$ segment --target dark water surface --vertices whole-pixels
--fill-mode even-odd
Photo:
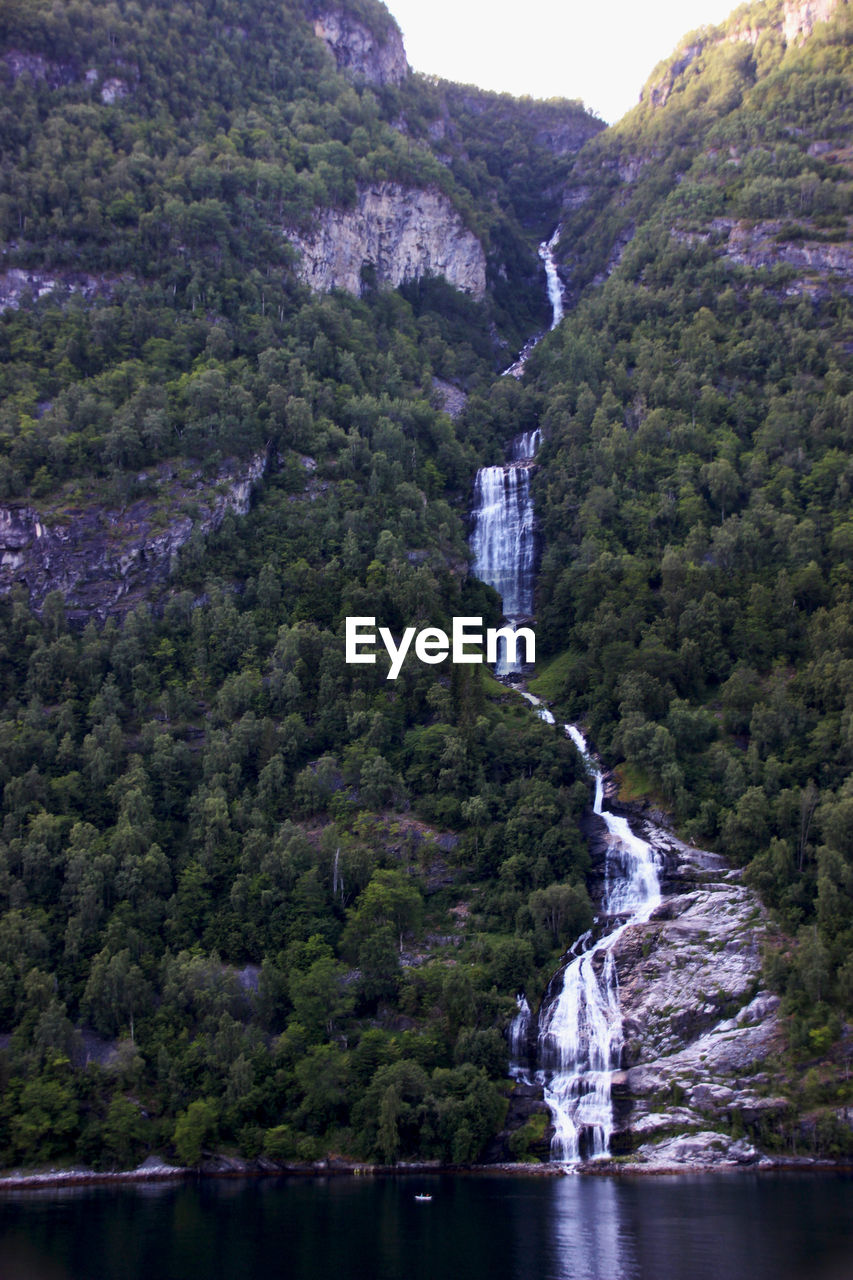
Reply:
[[[0,1277],[4,1280],[339,1280],[676,1280],[849,1280],[853,1275],[853,1177],[828,1175],[740,1175],[626,1179],[573,1177],[545,1179],[490,1175],[376,1179],[358,1178],[259,1180],[44,1190],[0,1195]],[[431,1203],[415,1202],[416,1190],[432,1192]]]

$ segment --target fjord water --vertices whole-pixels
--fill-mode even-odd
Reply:
[[[281,1277],[290,1280],[595,1280],[843,1280],[849,1276],[853,1245],[853,1178],[828,1175],[762,1175],[739,1174],[669,1178],[458,1176],[211,1181],[189,1184],[32,1192],[0,1197],[0,1275],[5,1280],[251,1280]],[[434,1195],[430,1203],[416,1203],[413,1195],[422,1188]]]

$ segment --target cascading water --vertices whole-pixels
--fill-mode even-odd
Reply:
[[[591,932],[579,939],[571,950],[558,992],[544,1004],[539,1016],[536,1079],[543,1087],[543,1098],[551,1111],[555,1131],[551,1150],[553,1159],[568,1162],[607,1154],[613,1126],[611,1094],[612,1073],[619,1068],[622,1043],[622,1025],[613,948],[628,925],[646,921],[662,899],[654,849],[631,830],[627,820],[604,809],[603,777],[576,726],[563,726],[580,751],[595,782],[594,813],[602,818],[608,830],[602,914],[611,928],[594,942]],[[553,723],[553,717],[545,708],[536,707],[541,717]],[[535,705],[539,702],[532,694],[525,695]]]
[[[515,1078],[521,1078],[529,1068],[528,1040],[532,1016],[532,1012],[526,997],[523,993],[519,993],[516,998],[517,1007],[518,1011],[509,1028],[508,1035],[510,1058],[510,1075]]]
[[[541,242],[538,248],[538,254],[545,268],[547,293],[552,310],[551,330],[557,327],[564,316],[564,290],[557,270],[554,254],[562,229],[559,225],[549,240]],[[538,333],[529,339],[515,361],[501,375],[522,378],[529,355],[545,334]]]
[[[545,267],[548,297],[552,308],[552,317],[551,330],[555,328],[564,317],[564,294],[563,287],[558,274],[554,257],[554,250],[559,239],[562,229],[559,225],[549,241],[540,243],[538,252]]]
[[[510,462],[506,465],[481,468],[478,472],[475,486],[474,529],[471,539],[475,575],[495,588],[502,598],[504,616],[515,625],[532,614],[536,543],[532,500],[530,492],[530,468],[541,438],[539,429],[520,434],[512,442]],[[520,669],[519,664],[508,660],[504,644],[500,641],[496,674],[508,674]]]
[[[550,1109],[555,1131],[551,1149],[552,1159],[569,1162],[607,1154],[613,1126],[610,1078],[619,1065],[622,1045],[622,1025],[613,948],[626,927],[648,919],[661,897],[654,850],[633,832],[624,818],[605,811],[603,778],[576,726],[563,726],[578,747],[595,782],[594,813],[602,818],[608,831],[602,913],[607,931],[595,940],[592,930],[579,939],[570,950],[560,983],[551,983],[556,992],[545,1000],[539,1014],[535,1078]],[[529,487],[529,469],[542,437],[537,429],[514,439],[509,464],[480,469],[476,483],[475,526],[472,541],[475,574],[501,593],[505,617],[516,623],[532,614],[535,552],[534,516]],[[532,1015],[525,996],[518,995],[518,1011],[509,1030],[511,1073],[516,1079],[529,1079],[528,1048]],[[563,316],[563,292],[552,254],[561,228],[541,248],[555,328]],[[524,693],[542,719],[553,725],[554,717],[532,694]],[[520,378],[527,355],[537,340],[533,338],[509,373]],[[513,671],[502,651],[496,670],[497,675]]]

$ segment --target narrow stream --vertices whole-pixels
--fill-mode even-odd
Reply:
[[[558,273],[554,256],[554,252],[563,228],[559,224],[550,239],[539,244],[538,255],[545,268],[547,293],[552,310],[552,318],[550,330],[554,329],[564,317],[564,289]],[[504,370],[502,376],[522,377],[530,354],[545,334],[537,333],[528,340],[514,362]]]
[[[541,1085],[555,1127],[550,1154],[555,1161],[572,1162],[607,1154],[613,1127],[611,1080],[620,1063],[623,1035],[613,948],[626,927],[648,919],[661,898],[655,851],[632,831],[625,818],[605,810],[603,776],[578,727],[563,726],[582,755],[595,786],[594,811],[607,826],[604,894],[595,928],[576,941],[564,961],[561,981],[551,981],[538,1016],[535,1065],[527,1062],[533,1017],[526,995],[518,996],[518,1012],[509,1030],[511,1073],[516,1078]],[[514,438],[508,463],[480,469],[475,482],[474,529],[471,540],[475,574],[500,592],[505,617],[515,624],[532,616],[536,550],[530,471],[542,436],[537,429]],[[552,330],[563,318],[563,292],[552,254],[560,232],[559,226],[550,240],[540,245],[552,310]],[[555,719],[533,694],[523,693],[542,719],[553,724]],[[495,672],[505,676],[518,671],[501,651]],[[508,372],[520,377],[531,342]]]
[[[555,1131],[550,1152],[554,1160],[570,1162],[607,1155],[613,1126],[611,1091],[612,1073],[619,1069],[623,1040],[617,976],[613,955],[615,944],[628,926],[646,921],[662,900],[655,850],[632,831],[626,818],[605,810],[603,776],[578,727],[568,724],[563,727],[582,755],[595,786],[594,813],[603,819],[608,831],[605,867],[605,891],[596,925],[605,932],[596,937],[594,931],[582,936],[570,950],[559,989],[539,1010],[535,1080],[543,1086],[545,1101],[551,1111]],[[553,717],[545,708],[536,707],[543,719],[553,722]],[[536,705],[534,695],[524,694]]]

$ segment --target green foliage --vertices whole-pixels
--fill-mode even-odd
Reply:
[[[173,1135],[173,1142],[176,1154],[181,1163],[192,1166],[200,1163],[205,1145],[213,1136],[217,1127],[218,1111],[216,1103],[209,1099],[196,1099],[178,1116]]]
[[[853,704],[849,556],[845,553],[851,478],[850,297],[831,267],[812,275],[797,247],[808,241],[813,262],[820,262],[840,209],[849,206],[849,174],[837,156],[850,127],[850,13],[845,5],[799,49],[782,47],[779,7],[747,18],[769,26],[757,45],[724,38],[742,30],[743,14],[723,30],[691,36],[671,61],[655,70],[639,108],[587,147],[570,182],[586,183],[595,163],[611,173],[567,219],[562,244],[573,244],[572,281],[603,280],[530,359],[534,391],[545,397],[542,421],[548,440],[534,488],[545,545],[537,596],[540,640],[553,659],[538,687],[573,717],[589,723],[593,739],[635,796],[641,790],[670,809],[691,838],[714,846],[740,865],[797,943],[773,973],[812,1053],[827,1050],[828,1007],[849,1009],[851,855],[842,829],[851,783],[850,709]],[[755,252],[736,255],[736,236],[754,237]]]
[[[537,600],[539,646],[553,657],[540,691],[588,726],[603,755],[675,813],[684,830],[739,862],[789,933],[766,964],[791,1013],[795,1048],[806,1060],[831,1054],[853,1002],[851,467],[850,299],[832,272],[802,274],[792,250],[809,245],[812,260],[844,238],[850,185],[841,153],[850,125],[847,9],[797,51],[777,41],[706,43],[692,63],[656,71],[670,87],[603,135],[578,104],[529,104],[412,77],[399,87],[355,85],[338,74],[298,3],[36,4],[5,7],[0,42],[31,58],[23,75],[3,61],[1,226],[7,266],[57,284],[0,317],[0,501],[27,502],[49,524],[73,509],[119,513],[148,502],[160,527],[172,519],[170,476],[211,484],[224,459],[266,453],[271,465],[250,514],[186,545],[171,580],[103,625],[83,624],[55,591],[33,613],[21,585],[0,602],[0,1030],[10,1038],[1,1056],[0,1158],[7,1163],[82,1158],[123,1167],[157,1147],[194,1166],[218,1146],[295,1162],[340,1152],[375,1160],[475,1161],[504,1121],[507,1025],[517,991],[539,989],[554,954],[590,924],[589,853],[579,827],[589,788],[573,747],[478,668],[428,669],[412,662],[390,683],[385,658],[356,670],[343,663],[343,618],[360,614],[398,631],[470,614],[498,621],[497,596],[465,572],[472,475],[517,433],[542,426],[546,440],[534,485],[543,545]],[[479,305],[432,278],[384,292],[366,269],[361,297],[311,295],[297,280],[287,234],[307,228],[317,207],[352,207],[360,184],[387,180],[444,191],[487,249],[489,298]],[[562,252],[571,258],[573,312],[533,353],[524,381],[493,377],[507,350],[547,322],[535,245],[559,218],[568,185]],[[731,262],[729,233],[744,219],[788,266]],[[441,409],[441,379],[468,394],[454,419]],[[536,1117],[515,1140],[523,1159],[543,1137]],[[378,34],[386,11],[366,0],[352,8]],[[592,138],[575,161],[547,138]],[[819,1071],[808,1097],[825,1104]]]

